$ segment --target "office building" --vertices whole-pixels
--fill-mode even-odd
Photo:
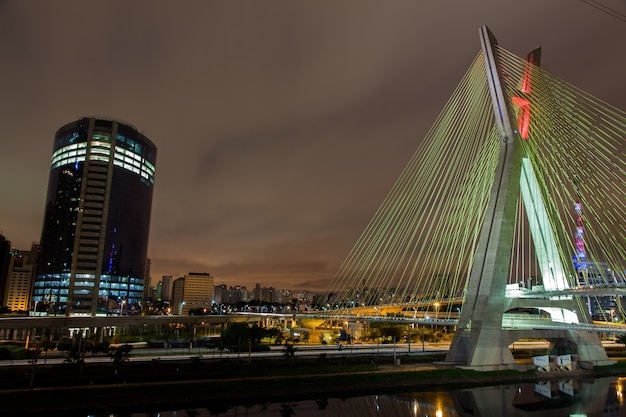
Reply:
[[[162,276],[162,281],[161,298],[159,298],[163,301],[171,301],[172,299],[172,276]]]
[[[12,250],[10,254],[10,259],[9,266],[2,305],[6,306],[13,312],[25,312],[30,310],[31,306],[31,290],[33,281],[33,277],[38,249],[38,244],[34,243],[29,251]],[[37,306],[33,304],[33,309],[36,310]]]
[[[171,306],[172,310],[172,314],[188,315],[190,311],[200,309],[210,311],[212,307],[214,295],[214,277],[208,273],[196,273],[190,272],[190,273],[174,281],[173,288],[173,293]]]
[[[156,158],[156,147],[150,140],[130,124],[115,120],[90,117],[85,117],[61,127],[55,135],[39,256],[32,300],[45,305],[48,314],[90,315],[111,313],[111,305],[130,313],[138,311],[143,295]]]
[[[217,304],[221,304],[228,303],[229,301],[229,295],[228,286],[225,284],[221,284],[214,287],[214,296],[213,301]]]
[[[182,310],[184,298],[184,284],[185,280],[182,276],[173,281],[173,285],[172,298],[170,306],[170,313],[176,315],[182,314]]]

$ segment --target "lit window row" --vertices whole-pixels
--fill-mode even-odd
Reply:
[[[109,157],[107,156],[91,155],[90,158],[91,161],[102,161],[108,163],[109,161]]]
[[[155,166],[151,163],[137,154],[118,146],[115,148],[114,165],[122,168],[141,176],[153,183],[154,181]],[[67,165],[85,162],[87,142],[71,144],[59,149],[53,153],[51,165],[52,169]],[[90,154],[90,160],[97,161],[109,162],[110,148],[110,143],[99,140],[93,140]],[[103,139],[108,140],[108,138],[101,135],[94,135],[94,139]]]
[[[155,171],[154,165],[145,159],[140,155],[133,152],[120,147],[116,147],[115,152],[115,159],[118,160],[123,161],[126,163],[130,163],[142,169],[142,171],[146,171],[149,175],[153,176]]]
[[[92,156],[94,154],[109,155],[109,149],[99,148],[92,148],[91,153]]]
[[[87,144],[84,142],[69,145],[59,149],[53,153],[52,158],[52,167],[53,169],[63,165],[72,164],[84,161],[86,152],[86,148]]]
[[[63,282],[66,286],[69,282],[70,274],[68,273],[56,273],[54,274],[46,274],[40,275],[38,279],[35,283],[35,286],[49,286],[52,284],[57,285],[61,285]]]
[[[154,174],[155,170],[153,165],[143,158],[139,158],[134,154],[128,155],[132,153],[122,148],[116,147],[114,165],[118,166],[142,176],[144,178],[153,182]]]
[[[35,289],[34,291],[34,295],[37,295],[45,297],[43,298],[51,297],[55,297],[59,295],[59,294],[63,295],[67,295],[68,293],[68,289],[66,288],[61,288],[59,289],[55,288],[53,293],[50,292],[49,289]]]
[[[103,142],[98,140],[93,140],[91,143],[92,150],[93,149],[98,149],[96,148],[106,149],[110,149],[111,145],[107,142]],[[95,139],[95,135],[94,138]]]

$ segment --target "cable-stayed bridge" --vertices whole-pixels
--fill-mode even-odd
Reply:
[[[505,368],[514,362],[507,345],[522,337],[542,337],[552,341],[556,348],[575,348],[583,359],[599,364],[609,363],[596,332],[626,317],[620,296],[626,283],[626,207],[626,113],[559,79],[540,66],[541,54],[539,47],[523,59],[500,47],[486,26],[479,30],[481,49],[427,135],[336,274],[320,307],[330,315],[376,319],[383,310],[390,312],[395,305],[405,318],[412,304],[415,311],[433,311],[439,319],[459,321],[448,360],[480,369]],[[612,323],[601,328],[593,324],[593,318]]]
[[[486,26],[480,29],[480,50],[417,150],[337,272],[317,313],[299,314],[299,318],[398,321],[453,326],[457,328],[447,360],[479,369],[506,368],[514,362],[508,346],[518,338],[544,338],[552,342],[555,349],[577,350],[582,360],[600,364],[609,362],[596,332],[603,331],[626,332],[626,328],[615,323],[626,319],[626,310],[621,297],[626,289],[626,212],[626,113],[557,78],[540,66],[540,49],[536,49],[523,59],[500,47]],[[195,326],[202,325],[204,318],[183,318],[77,317],[41,319],[33,318],[0,322],[0,330],[19,328],[26,333],[38,326],[74,328],[125,325],[149,326],[179,321]],[[220,323],[244,318],[219,316],[208,321]]]

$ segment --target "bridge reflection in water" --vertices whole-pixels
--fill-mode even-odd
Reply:
[[[296,415],[310,417],[334,415],[345,417],[416,417],[420,416],[437,417],[492,417],[497,416],[530,417],[614,416],[623,415],[625,406],[622,395],[623,380],[614,378],[603,378],[599,379],[555,381],[533,384],[528,383],[511,385],[480,387],[453,391],[410,392],[342,398],[325,397],[293,401],[287,400],[276,403],[253,404],[229,406],[224,403],[207,405],[207,408],[184,408],[188,415],[206,416],[217,415],[228,417],[243,415],[252,415],[261,417],[280,415],[287,416]],[[162,411],[158,414],[164,417],[178,415],[182,410]]]

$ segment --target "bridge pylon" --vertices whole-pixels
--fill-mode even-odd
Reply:
[[[554,289],[566,289],[568,285],[555,246],[553,232],[545,219],[541,193],[537,189],[532,168],[520,145],[520,130],[513,129],[510,121],[512,112],[510,100],[504,94],[501,75],[505,73],[501,67],[496,46],[498,42],[487,27],[483,26],[479,32],[496,125],[501,139],[498,163],[467,287],[459,324],[445,361],[474,369],[483,370],[511,369],[516,364],[508,346],[519,338],[536,337],[546,338],[556,347],[563,346],[574,347],[578,353],[579,360],[601,365],[613,363],[608,358],[597,333],[588,331],[563,329],[534,331],[503,328],[503,318],[506,312],[525,303],[529,308],[543,303],[540,309],[570,318],[577,317],[571,323],[577,322],[586,314],[571,297],[558,297],[533,304],[532,299],[516,300],[506,296],[508,274],[511,262],[518,200],[521,194],[524,201],[534,243],[545,282]]]

